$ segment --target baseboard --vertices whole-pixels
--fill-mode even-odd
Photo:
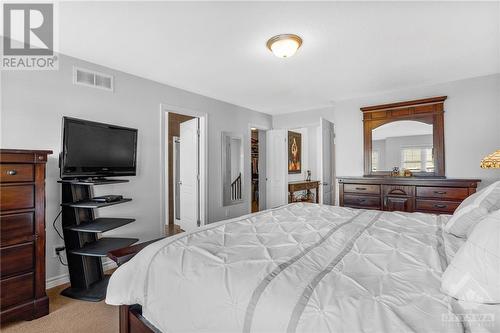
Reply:
[[[46,281],[46,289],[50,289],[70,282],[69,277],[69,273],[66,273],[61,275],[49,278]],[[105,271],[116,268],[117,266],[115,262],[107,258],[106,258],[103,263],[103,270]]]

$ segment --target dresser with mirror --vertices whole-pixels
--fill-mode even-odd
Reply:
[[[391,211],[420,212],[443,214],[452,214],[464,199],[475,192],[480,179],[454,179],[445,177],[444,117],[446,96],[364,107],[360,108],[363,115],[364,177],[339,177],[339,202],[341,206]]]

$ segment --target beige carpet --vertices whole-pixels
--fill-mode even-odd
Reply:
[[[32,321],[22,321],[10,323],[1,328],[1,333],[81,333],[117,333],[119,329],[118,307],[110,306],[102,302],[87,302],[71,299],[60,295],[59,292],[69,285],[62,285],[47,291],[50,302],[50,314]]]

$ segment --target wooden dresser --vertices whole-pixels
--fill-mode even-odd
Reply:
[[[477,184],[481,181],[477,179],[461,179],[414,177],[405,178],[391,177],[343,177],[339,178],[339,206],[390,211],[420,212],[442,214],[452,214],[462,201],[470,195],[476,192]]]
[[[45,168],[47,157],[53,151],[39,150],[22,150],[0,149],[0,221],[1,229],[0,258],[0,284],[1,302],[0,323],[15,320],[30,320],[48,314],[49,304],[45,289]]]

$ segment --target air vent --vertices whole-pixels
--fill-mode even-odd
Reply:
[[[114,79],[112,75],[110,75],[78,67],[73,67],[73,83],[77,85],[84,85],[84,86],[97,88],[110,91],[113,91],[114,87]]]

